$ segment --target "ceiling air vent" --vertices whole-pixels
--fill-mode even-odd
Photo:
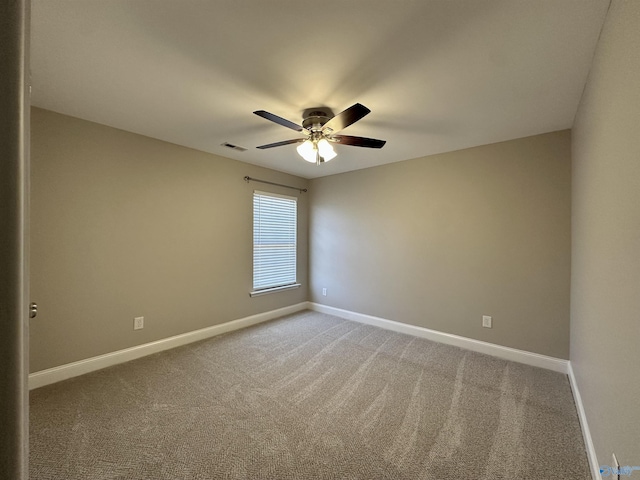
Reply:
[[[248,149],[237,145],[236,145],[226,142],[225,142],[221,144],[221,145],[238,151],[243,152],[247,150]]]

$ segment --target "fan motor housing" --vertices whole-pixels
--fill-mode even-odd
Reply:
[[[303,121],[302,126],[306,129],[312,131],[316,131],[321,129],[323,125],[329,121],[334,116],[330,109],[321,107],[319,108],[314,108],[306,110],[303,115]]]

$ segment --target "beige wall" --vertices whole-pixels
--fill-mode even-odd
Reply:
[[[311,180],[310,239],[310,272],[311,300],[336,307],[538,353],[567,359],[569,349],[570,207],[570,131],[552,133]],[[494,328],[481,328],[482,314],[493,316]],[[327,287],[327,297],[320,294],[323,287]]]
[[[31,322],[31,372],[198,329],[307,300],[307,195],[276,187],[244,183],[244,175],[305,187],[306,180],[40,109],[33,109],[32,124],[31,278],[32,298],[39,304],[39,316]],[[296,290],[252,298],[248,297],[252,284],[252,191],[257,189],[299,196],[299,278],[304,286]],[[134,332],[132,328],[134,316],[145,316],[145,329]]]
[[[640,132],[640,1],[615,1],[611,5],[600,39],[587,85],[577,115],[573,133],[573,211],[571,335],[571,359],[600,465],[611,465],[611,454],[615,453],[622,465],[640,466]]]
[[[570,136],[568,130],[312,180],[306,180],[36,108],[32,120],[32,298],[40,304],[40,314],[31,327],[32,372],[312,299],[328,305],[567,359],[568,343]],[[243,182],[244,174],[312,188],[300,198],[299,273],[303,288],[250,299],[247,293],[251,288],[251,191],[267,187]],[[313,291],[307,289],[307,230],[314,232],[309,243]],[[133,316],[145,316],[145,329],[132,331]],[[481,328],[481,315],[493,315],[494,329]],[[310,201],[312,205],[310,226],[306,219]],[[289,194],[293,191],[273,187],[272,191]],[[328,297],[321,296],[321,287],[328,288]]]

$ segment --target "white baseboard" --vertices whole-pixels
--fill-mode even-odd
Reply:
[[[434,341],[501,358],[566,374],[568,373],[569,361],[522,350],[511,348],[425,328],[337,308],[315,303],[309,302],[309,309],[323,313],[329,314],[350,320],[379,327],[397,332],[424,338]]]
[[[587,420],[586,414],[571,363],[569,365],[568,374],[571,387],[579,418],[585,446],[593,480],[602,480],[600,469]]]
[[[82,360],[33,373],[29,375],[29,390],[37,388],[108,367],[166,350],[260,323],[309,308],[308,302],[302,302],[297,304],[231,321],[221,324],[133,347]]]

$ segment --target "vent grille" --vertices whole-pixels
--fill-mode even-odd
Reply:
[[[221,144],[221,145],[238,151],[243,152],[247,150],[248,149],[228,142],[225,142]]]

